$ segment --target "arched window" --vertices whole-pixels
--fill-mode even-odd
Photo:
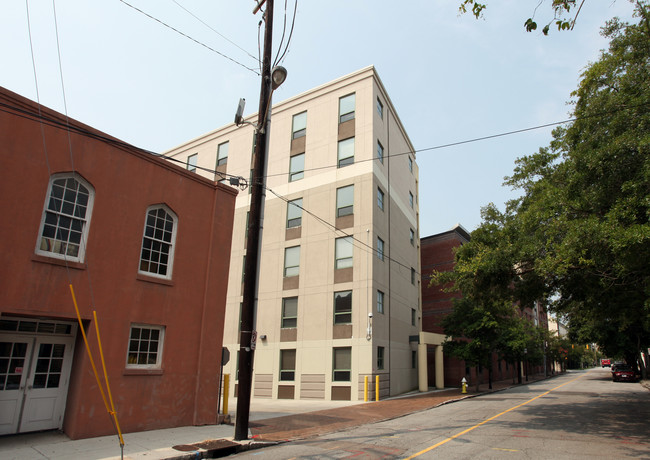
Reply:
[[[177,222],[178,220],[175,214],[166,205],[156,205],[148,208],[146,215],[139,268],[140,273],[152,276],[169,279],[171,278]]]
[[[51,175],[48,193],[45,203],[36,251],[37,254],[78,262],[84,262],[86,242],[94,198],[94,190],[91,185],[77,174],[73,173]]]

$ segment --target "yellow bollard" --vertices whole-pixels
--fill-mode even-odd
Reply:
[[[228,405],[229,387],[229,383],[230,375],[228,374],[224,374],[224,380],[223,401],[223,414],[226,415],[228,414]]]
[[[462,383],[462,394],[466,394],[467,392],[467,381],[463,376]]]
[[[368,400],[368,376],[364,376],[364,402],[367,402]]]
[[[375,400],[378,401],[379,401],[379,382],[380,380],[378,375],[376,376],[375,391]]]

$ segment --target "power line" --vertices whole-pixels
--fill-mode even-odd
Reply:
[[[175,4],[185,11],[193,17],[211,30],[218,35],[242,51],[256,61],[258,61],[258,58],[249,53],[249,52],[219,32],[200,18],[192,12],[182,5],[175,0],[172,0]]]
[[[260,74],[258,71],[245,65],[238,61],[226,55],[190,36],[157,18],[130,4],[124,0],[119,0],[124,4],[146,16],[153,20],[170,29],[194,42],[219,55],[244,68],[254,73],[259,76]]]

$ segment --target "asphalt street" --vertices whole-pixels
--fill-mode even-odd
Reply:
[[[461,401],[387,421],[370,424],[320,437],[237,454],[235,458],[291,459],[390,459],[394,458],[495,459],[594,459],[633,458],[650,459],[650,391],[636,383],[612,383],[609,369],[598,368],[586,371],[573,371],[555,378],[516,387],[503,391]]]

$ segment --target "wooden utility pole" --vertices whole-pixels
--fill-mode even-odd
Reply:
[[[245,261],[244,274],[243,300],[241,312],[241,324],[239,358],[239,371],[235,433],[234,440],[247,440],[248,432],[254,349],[253,333],[256,296],[257,292],[257,278],[261,240],[261,221],[263,205],[265,180],[264,174],[266,158],[267,134],[267,116],[270,104],[271,88],[272,33],[273,25],[273,0],[266,0],[264,46],[263,54],[262,73],[255,149],[253,163],[252,179],[249,185],[251,189],[251,200],[248,223],[247,249]],[[254,12],[259,11],[259,5]]]

